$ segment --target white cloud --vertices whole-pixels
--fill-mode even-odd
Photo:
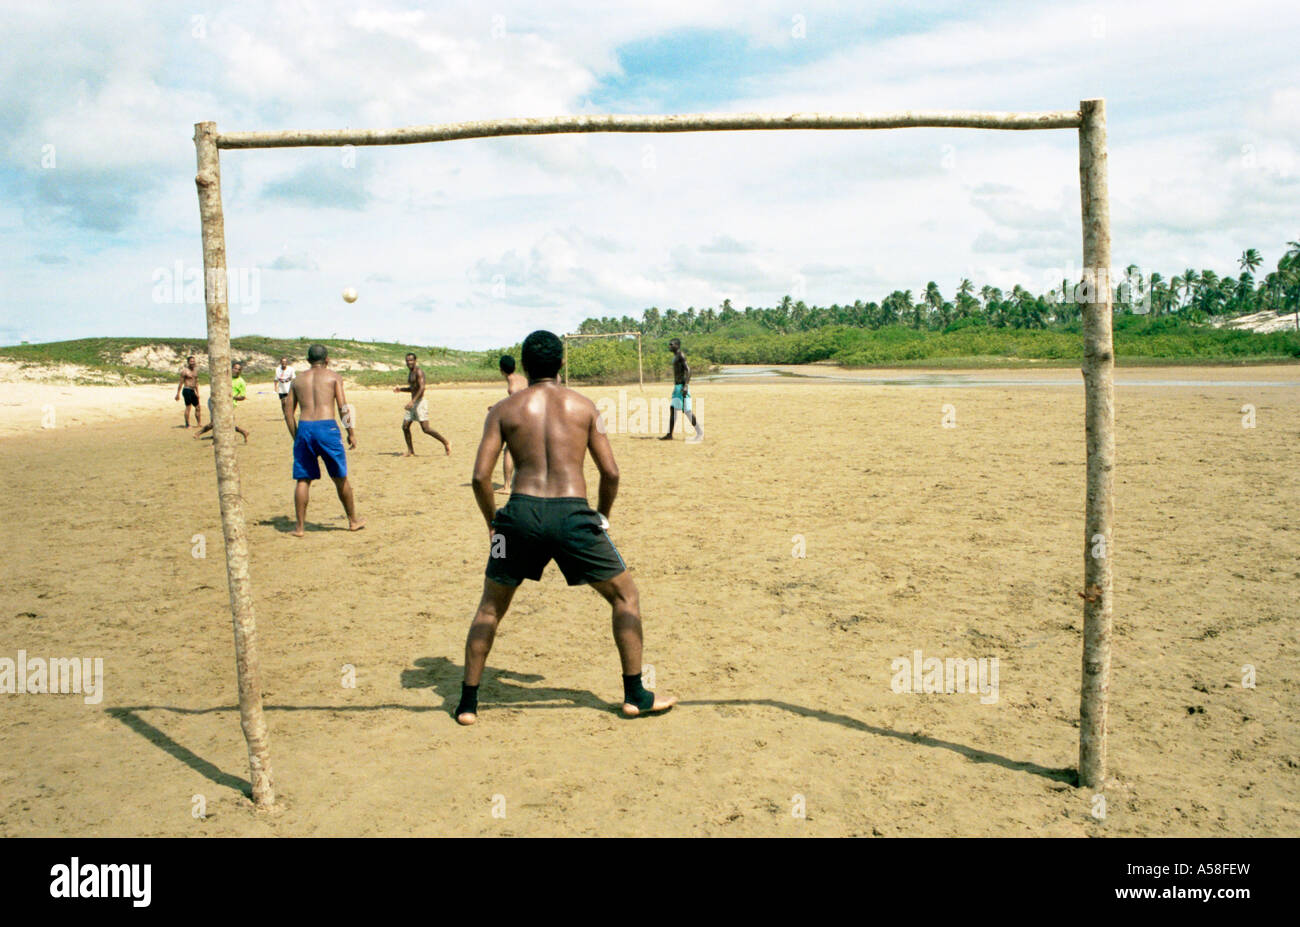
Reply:
[[[382,2],[359,10],[342,3],[211,4],[197,38],[191,11],[145,2],[74,16],[61,4],[0,13],[8,41],[0,73],[0,147],[17,173],[0,227],[0,260],[8,283],[0,305],[24,332],[57,318],[43,338],[150,331],[201,333],[202,308],[151,305],[151,270],[199,259],[191,124],[211,118],[223,129],[383,126],[576,112],[618,67],[618,48],[692,28],[737,33],[754,49],[810,52],[746,77],[725,110],[865,110],[915,108],[1059,109],[1096,94],[1108,97],[1115,259],[1175,273],[1188,263],[1228,270],[1241,249],[1257,246],[1270,264],[1300,229],[1300,74],[1292,47],[1300,12],[1281,2],[1091,3],[928,4],[916,12],[885,3],[854,11],[828,3],[800,3],[808,37],[794,39],[788,3],[709,0],[601,8],[569,1],[538,7],[513,0],[488,7],[466,2],[422,12]],[[801,284],[810,303],[872,299],[934,279],[948,294],[962,276],[1035,284],[1079,258],[1077,160],[1074,132],[905,131],[522,138],[355,150],[355,167],[344,167],[337,150],[227,151],[221,160],[230,263],[242,267],[315,266],[310,272],[266,274],[261,312],[234,320],[237,331],[298,335],[321,331],[487,347],[514,341],[533,323],[572,329],[585,315],[637,315],[643,308],[772,303]],[[40,176],[41,146],[56,143],[58,170]],[[684,100],[707,90],[658,73]],[[350,284],[364,293],[354,308],[337,297]],[[36,255],[67,255],[67,265],[43,264]]]

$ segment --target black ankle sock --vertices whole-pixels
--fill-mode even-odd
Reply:
[[[456,711],[457,716],[467,713],[477,713],[477,698],[478,686],[469,686],[462,683],[462,692],[460,702]]]
[[[633,705],[642,710],[647,710],[654,705],[654,694],[643,687],[640,674],[623,675],[625,702]]]

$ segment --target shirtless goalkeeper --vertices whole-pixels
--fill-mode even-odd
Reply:
[[[467,726],[477,721],[477,693],[484,667],[499,624],[523,579],[539,580],[545,567],[554,558],[569,585],[589,584],[611,604],[613,636],[621,659],[624,691],[623,713],[630,717],[667,710],[678,701],[646,690],[641,683],[643,637],[637,588],[607,533],[609,515],[617,492],[619,472],[593,402],[561,386],[556,378],[562,364],[563,343],[549,331],[536,331],[524,341],[521,358],[529,386],[496,404],[489,410],[474,467],[472,483],[476,500],[487,522],[490,548],[482,597],[467,636],[464,680],[455,718]],[[508,447],[515,460],[513,492],[505,507],[497,511],[491,476],[503,447]],[[589,449],[600,474],[598,511],[590,509],[582,464]]]

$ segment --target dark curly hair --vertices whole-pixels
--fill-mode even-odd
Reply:
[[[528,335],[522,346],[521,357],[524,370],[530,379],[543,379],[556,376],[562,366],[563,358],[563,345],[561,339],[552,332],[545,330],[537,330]]]

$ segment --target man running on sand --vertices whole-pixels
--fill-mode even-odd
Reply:
[[[589,584],[611,604],[613,634],[622,664],[624,694],[623,713],[630,717],[668,710],[678,699],[657,696],[642,686],[642,629],[637,588],[607,533],[608,519],[617,491],[619,472],[593,402],[561,386],[557,379],[564,351],[560,338],[548,331],[535,331],[524,340],[521,360],[530,385],[494,405],[488,413],[472,476],[475,497],[489,527],[490,549],[482,597],[467,636],[464,681],[455,719],[464,726],[477,721],[477,690],[497,628],[522,580],[538,580],[553,557],[570,585]],[[491,474],[504,445],[515,458],[514,490],[505,507],[496,511]],[[589,449],[600,474],[598,512],[589,507],[582,464]]]
[[[440,441],[444,446],[446,455],[450,455],[450,446],[448,441],[436,431],[431,428],[428,422],[428,404],[424,394],[426,383],[423,371],[416,363],[418,357],[413,353],[407,353],[406,358],[409,373],[407,387],[394,387],[394,392],[411,392],[412,400],[406,404],[403,431],[407,447],[406,457],[415,456],[411,432],[411,424],[418,420],[424,433]]]
[[[683,414],[695,428],[695,436],[687,439],[687,443],[697,443],[703,440],[703,432],[693,412],[693,403],[689,393],[690,369],[678,338],[672,338],[668,344],[673,354],[674,388],[670,404],[670,416],[667,434],[659,440],[672,440],[677,412],[681,410]]]
[[[308,352],[309,369],[296,377],[283,408],[286,424],[294,441],[293,478],[297,481],[294,494],[296,523],[293,537],[304,537],[304,524],[311,482],[320,478],[319,458],[324,458],[327,470],[346,513],[351,531],[362,530],[366,520],[357,518],[352,488],[347,477],[347,461],[335,415],[335,405],[347,431],[348,448],[356,449],[353,414],[346,400],[341,376],[328,368],[327,349],[321,345],[312,345]],[[299,421],[294,420],[295,408],[300,409]]]
[[[503,355],[499,360],[499,369],[506,379],[507,395],[509,396],[527,387],[527,381],[523,376],[515,372],[516,368],[515,359],[510,355]],[[507,448],[502,454],[504,483],[502,488],[496,492],[510,492],[513,462],[510,452]]]
[[[235,403],[244,402],[247,398],[247,385],[242,376],[242,364],[235,361],[232,365],[232,397]],[[214,402],[210,388],[208,402],[210,423],[202,427],[194,437],[198,439],[213,429],[213,424],[215,419]],[[235,423],[234,427],[235,431],[242,435],[247,445],[249,437],[249,432]]]
[[[296,375],[296,370],[292,367],[290,358],[286,356],[280,359],[280,366],[276,369],[274,377],[274,386],[276,394],[282,403],[286,401],[291,390],[293,381]]]
[[[187,430],[190,426],[190,410],[193,406],[196,425],[202,427],[201,413],[198,394],[196,358],[192,355],[187,358],[187,364],[181,369],[175,401],[179,401],[184,395],[185,426]]]

